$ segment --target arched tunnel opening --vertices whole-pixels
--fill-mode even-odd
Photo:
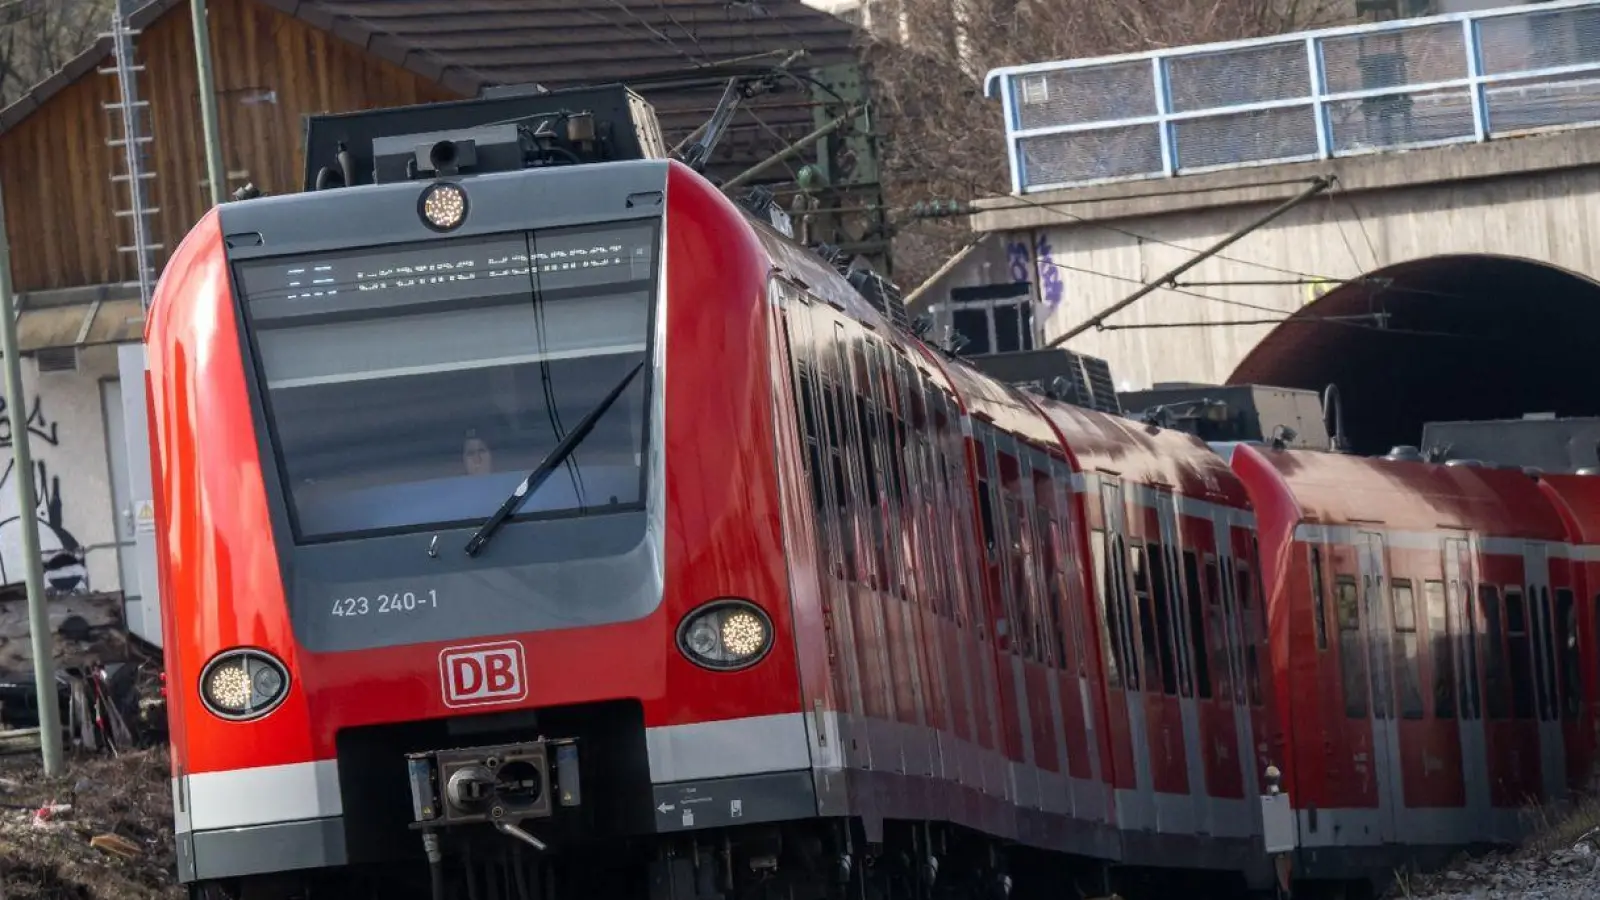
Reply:
[[[1419,445],[1425,422],[1521,418],[1528,413],[1554,413],[1560,417],[1600,415],[1600,283],[1550,265],[1524,259],[1484,255],[1448,255],[1391,265],[1336,287],[1277,326],[1239,364],[1228,380],[1229,385],[1260,384],[1320,391],[1330,384],[1339,385],[1346,435],[1355,453],[1380,454],[1399,444]]]

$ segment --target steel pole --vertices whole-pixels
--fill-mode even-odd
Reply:
[[[191,0],[191,6],[198,79],[198,90],[205,144],[209,184],[213,205],[219,205],[224,201],[226,180],[220,140],[215,90],[211,62],[206,0]]]
[[[807,147],[840,128],[861,114],[867,108],[860,103],[850,107],[846,113],[836,118],[796,141],[780,152],[769,157],[736,176],[720,188],[726,192],[740,187],[767,169],[803,152]]]
[[[39,732],[45,775],[52,778],[60,775],[63,767],[62,731],[55,682],[54,649],[44,592],[38,523],[29,435],[26,418],[11,277],[9,241],[5,222],[4,199],[0,194],[0,350],[4,356],[6,404],[11,424],[13,463],[11,475],[17,493],[22,533],[22,552],[28,602],[29,622],[39,714]]]

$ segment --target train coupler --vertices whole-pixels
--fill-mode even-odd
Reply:
[[[527,742],[406,754],[413,809],[412,829],[428,830],[486,823],[498,831],[544,851],[546,845],[520,826],[526,820],[551,818],[556,807],[575,807],[581,805],[581,787],[576,740],[537,740]]]

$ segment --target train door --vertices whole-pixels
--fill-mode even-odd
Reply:
[[[1204,585],[1203,616],[1207,633],[1204,643],[1208,657],[1204,676],[1197,672],[1197,678],[1206,677],[1211,681],[1213,693],[1210,699],[1214,726],[1210,739],[1216,742],[1217,785],[1221,795],[1230,799],[1245,797],[1246,786],[1260,775],[1250,752],[1253,742],[1252,728],[1248,711],[1236,700],[1233,692],[1236,681],[1232,670],[1243,661],[1229,628],[1225,604],[1229,591],[1222,576],[1222,560],[1231,558],[1233,534],[1232,516],[1228,510],[1219,507],[1212,518],[1213,546],[1203,554],[1201,579]],[[1240,834],[1251,834],[1250,822],[1246,821],[1239,826],[1244,829]]]
[[[996,432],[987,421],[975,418],[973,430],[979,457],[979,499],[986,547],[986,579],[990,594],[988,614],[993,623],[992,660],[1000,702],[1001,750],[1007,764],[1031,761],[1031,747],[1024,740],[1025,731],[1023,722],[1025,695],[1019,689],[1021,677],[1017,660],[1017,618],[1014,603],[1008,542],[1012,539],[1006,525],[1008,503],[1003,487],[1003,474]],[[1018,784],[1014,772],[1007,768],[1007,799],[1017,802],[1023,786]]]
[[[1358,551],[1362,585],[1361,617],[1371,675],[1372,748],[1379,812],[1379,839],[1385,843],[1396,842],[1399,836],[1398,823],[1404,805],[1398,731],[1394,703],[1395,696],[1392,647],[1395,639],[1392,617],[1387,600],[1384,543],[1381,535],[1373,532],[1359,532]]]
[[[1565,740],[1561,725],[1555,661],[1555,624],[1550,588],[1550,564],[1547,548],[1539,542],[1528,542],[1523,552],[1534,672],[1535,709],[1538,726],[1539,757],[1541,762],[1543,799],[1550,800],[1565,796]]]
[[[1261,777],[1253,752],[1255,743],[1249,705],[1244,650],[1247,632],[1240,611],[1238,588],[1239,557],[1231,526],[1225,533],[1228,537],[1218,544],[1220,571],[1220,596],[1224,634],[1222,640],[1226,648],[1226,668],[1236,717],[1243,781],[1244,786],[1255,783]]]
[[[845,547],[848,531],[843,500],[847,490],[840,461],[841,438],[833,414],[833,381],[837,376],[829,346],[819,354],[815,340],[815,310],[803,301],[789,304],[785,316],[794,339],[789,342],[795,356],[794,383],[812,493],[818,576],[830,677],[835,698],[837,740],[846,768],[871,768],[870,743],[858,728],[865,710],[859,643]]]
[[[1473,571],[1470,547],[1466,538],[1447,538],[1444,543],[1448,630],[1455,645],[1455,662],[1457,671],[1458,723],[1460,738],[1469,840],[1491,840],[1494,834],[1489,787],[1487,741],[1482,712],[1479,672],[1479,627],[1472,600]]]
[[[1174,661],[1178,671],[1179,690],[1177,699],[1183,738],[1183,750],[1188,790],[1193,806],[1193,831],[1206,836],[1212,833],[1211,808],[1206,786],[1199,711],[1193,676],[1195,668],[1189,631],[1188,603],[1198,600],[1187,595],[1193,588],[1185,584],[1184,567],[1181,562],[1181,548],[1188,542],[1181,536],[1174,495],[1164,489],[1157,489],[1155,498],[1161,541],[1164,548],[1168,588],[1166,602]]]
[[[1080,546],[1073,497],[1073,473],[1066,463],[1052,458],[1050,477],[1053,507],[1051,539],[1060,581],[1062,585],[1063,625],[1066,629],[1071,663],[1062,674],[1062,696],[1068,723],[1067,744],[1068,774],[1072,781],[1072,809],[1075,818],[1104,821],[1107,805],[1099,786],[1103,781],[1100,753],[1101,728],[1097,698],[1088,657],[1092,634],[1088,626],[1090,600],[1083,595],[1084,584],[1079,579],[1080,567],[1074,564],[1075,549]],[[1089,598],[1094,595],[1095,585],[1089,584]]]
[[[1108,622],[1115,655],[1123,662],[1122,690],[1108,689],[1108,696],[1115,692],[1112,702],[1123,707],[1127,722],[1128,744],[1131,748],[1135,783],[1130,795],[1116,798],[1119,826],[1125,829],[1151,830],[1155,824],[1154,788],[1150,762],[1147,715],[1141,690],[1147,679],[1153,679],[1154,690],[1159,690],[1159,674],[1141,670],[1141,656],[1128,581],[1127,526],[1123,484],[1114,477],[1102,476],[1100,485],[1103,514],[1106,526],[1108,569],[1112,596],[1107,598]]]

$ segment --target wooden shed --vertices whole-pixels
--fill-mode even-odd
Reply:
[[[300,189],[304,115],[470,97],[493,85],[536,83],[551,87],[624,81],[657,106],[668,145],[675,144],[708,117],[728,75],[761,70],[798,51],[804,54],[790,89],[739,118],[712,166],[724,176],[748,168],[814,128],[817,103],[805,85],[808,68],[854,62],[855,30],[842,21],[794,0],[284,0],[209,0],[209,24],[224,162],[230,191],[249,181],[268,194]],[[119,88],[112,38],[103,39],[0,113],[0,175],[12,248],[12,270],[23,313],[22,350],[138,340],[141,322],[124,150]],[[188,1],[151,0],[131,16],[141,125],[152,264],[155,271],[210,203]]]

